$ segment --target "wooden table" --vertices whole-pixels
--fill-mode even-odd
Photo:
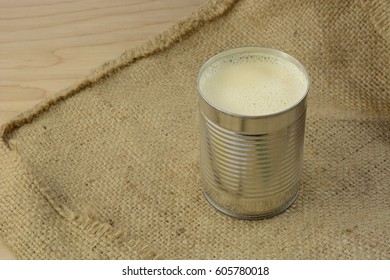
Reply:
[[[117,57],[125,50],[133,47],[164,30],[180,19],[184,18],[200,7],[207,0],[183,0],[179,1],[169,0],[78,0],[0,0],[0,125],[6,121],[36,104],[45,98],[78,81],[99,65],[106,61]],[[9,251],[4,243],[0,239],[0,259],[14,259],[13,253]]]

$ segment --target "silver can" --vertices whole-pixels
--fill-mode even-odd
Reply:
[[[290,55],[275,49],[260,47],[242,47],[225,51],[214,56],[203,65],[198,74],[197,83],[199,94],[200,140],[200,173],[203,192],[208,202],[217,209],[230,216],[242,219],[259,219],[271,217],[280,213],[288,208],[295,200],[298,195],[303,161],[304,136],[306,112],[306,99],[309,87],[309,76],[303,65]],[[233,112],[211,101],[201,84],[206,72],[222,61],[226,63],[237,57],[242,58],[254,55],[266,59],[274,59],[276,63],[285,61],[296,66],[305,78],[305,89],[300,98],[293,104],[278,112],[254,115]]]

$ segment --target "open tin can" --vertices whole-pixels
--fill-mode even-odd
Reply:
[[[282,212],[292,204],[298,195],[303,162],[303,156],[307,93],[309,89],[309,76],[303,65],[293,57],[281,51],[263,47],[241,47],[224,51],[212,57],[200,69],[197,80],[199,96],[200,136],[200,171],[203,193],[210,204],[227,215],[242,219],[259,219],[271,217]],[[242,93],[246,85],[236,92],[230,87],[255,82],[256,76],[239,68],[235,74],[228,73],[230,65],[240,65],[245,68],[247,63],[256,68],[265,65],[263,78],[263,84],[269,83],[269,87],[262,87],[263,91],[279,89],[285,93],[277,92],[279,100],[285,96],[288,102],[280,101],[285,104],[273,105],[275,97],[268,95],[273,93],[254,90],[254,94],[260,94],[258,107],[251,108],[244,102],[240,105],[240,94],[246,98],[252,98]],[[300,79],[299,90],[282,85],[282,80],[289,78],[293,83],[295,79]],[[226,105],[222,100],[230,94],[235,94],[235,101]],[[282,67],[279,81],[278,67]],[[248,90],[253,90],[253,85],[248,85]],[[294,99],[289,98],[288,94],[294,94]],[[220,77],[226,74],[225,80]]]

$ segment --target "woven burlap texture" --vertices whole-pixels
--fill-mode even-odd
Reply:
[[[390,259],[390,205],[390,158],[389,7],[386,1],[321,1],[243,0],[239,1],[211,1],[198,11],[140,47],[126,51],[121,57],[102,66],[85,79],[4,125],[0,145],[0,237],[21,259],[142,259],[156,258],[179,259]],[[256,221],[237,220],[223,215],[208,204],[202,195],[199,176],[198,95],[195,84],[197,72],[203,63],[214,54],[226,49],[246,45],[258,45],[277,48],[293,55],[307,67],[311,77],[306,128],[304,166],[300,195],[295,203],[285,212],[271,219]]]

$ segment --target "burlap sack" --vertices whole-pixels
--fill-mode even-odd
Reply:
[[[84,80],[3,126],[0,150],[0,237],[12,248],[19,258],[32,259],[119,259],[161,258],[176,259],[388,259],[390,255],[390,197],[389,176],[390,166],[389,15],[389,4],[385,1],[293,1],[271,0],[211,1],[197,12],[144,45],[126,52],[119,58],[106,64]],[[230,218],[213,209],[204,199],[199,182],[199,165],[197,98],[195,81],[198,70],[206,59],[221,50],[244,45],[261,45],[280,49],[293,55],[309,69],[312,81],[308,105],[304,168],[301,191],[298,199],[287,211],[271,219],[258,221],[243,221]]]

